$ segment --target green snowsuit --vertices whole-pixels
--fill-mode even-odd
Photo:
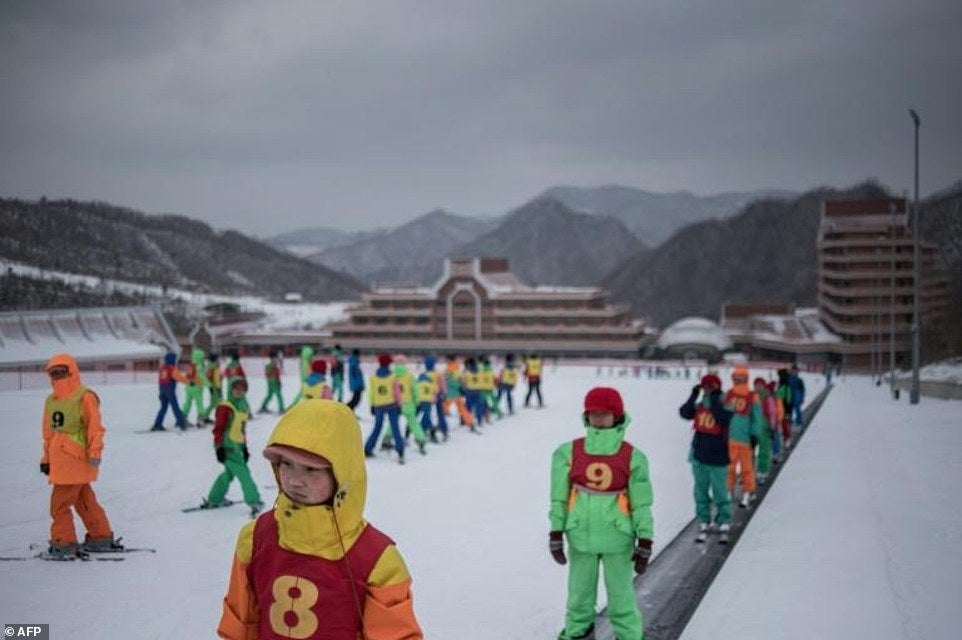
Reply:
[[[301,373],[299,389],[297,394],[289,406],[293,406],[301,400],[302,396],[303,384],[311,372],[311,363],[315,353],[313,348],[307,345],[301,347],[300,358],[300,367]]]
[[[182,410],[185,420],[188,416],[191,408],[195,408],[197,422],[201,423],[205,416],[205,409],[203,401],[203,391],[205,387],[205,354],[203,350],[195,348],[192,351],[193,375],[185,386],[185,400]]]
[[[262,403],[260,409],[261,413],[267,411],[267,406],[271,399],[275,397],[278,407],[278,413],[284,413],[284,403],[281,390],[280,368],[275,360],[271,357],[265,365],[265,377],[267,385],[267,394]]]
[[[209,492],[207,499],[210,503],[218,504],[224,500],[230,485],[235,477],[240,481],[245,503],[251,506],[259,505],[261,501],[257,487],[252,478],[246,461],[246,423],[251,412],[245,397],[234,398],[230,390],[233,379],[227,383],[228,399],[218,405],[214,430],[214,441],[215,449],[224,449],[225,458],[222,463],[224,468],[220,475],[216,478]]]
[[[758,446],[756,450],[755,463],[755,469],[757,473],[767,476],[771,472],[772,454],[772,436],[768,420],[764,413],[764,410],[759,403],[759,407],[762,416],[758,438]],[[765,399],[769,392],[765,390],[758,393],[760,403],[764,403]]]
[[[647,458],[638,448],[631,451],[630,474],[626,491],[616,494],[573,488],[569,478],[572,463],[573,443],[567,442],[556,449],[552,457],[550,521],[552,531],[564,531],[567,537],[570,566],[568,582],[568,596],[565,628],[558,637],[564,640],[582,635],[595,620],[599,563],[603,563],[609,618],[616,636],[621,640],[640,640],[643,636],[643,622],[637,606],[632,582],[633,576],[632,554],[637,539],[653,539],[652,495]],[[586,454],[613,456],[620,450],[630,419],[626,416],[621,424],[607,429],[591,427],[585,420],[586,434],[584,447]],[[626,496],[629,516],[622,508]]]
[[[218,362],[215,357],[213,360],[209,359],[205,362],[204,375],[204,382],[209,394],[209,402],[204,408],[202,417],[205,422],[209,421],[210,414],[223,397],[221,377]]]

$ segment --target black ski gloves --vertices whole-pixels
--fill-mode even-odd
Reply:
[[[50,466],[49,463],[40,463],[40,471],[45,475],[49,475],[50,470]]]
[[[217,461],[220,463],[224,463],[226,459],[226,452],[223,447],[219,447],[215,450]]]
[[[549,548],[552,558],[560,565],[564,565],[568,562],[564,552],[563,535],[562,531],[551,531],[549,535]]]
[[[243,448],[243,458],[245,462],[246,463],[249,459],[250,455],[248,449],[246,445],[244,445]]]
[[[753,449],[758,446],[758,440],[757,436],[751,434],[750,438],[750,442],[752,449]]]
[[[651,555],[652,541],[649,539],[638,539],[636,547],[632,556],[634,564],[634,569],[637,574],[644,574],[647,569]]]

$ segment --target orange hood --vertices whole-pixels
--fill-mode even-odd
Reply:
[[[53,356],[48,360],[45,370],[49,371],[52,368],[56,366],[66,366],[69,373],[68,377],[55,381],[51,381],[54,396],[58,399],[64,399],[70,397],[81,385],[80,375],[78,366],[74,357],[65,353],[61,353]]]

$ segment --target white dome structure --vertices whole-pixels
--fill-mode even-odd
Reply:
[[[722,353],[733,348],[731,341],[720,326],[716,323],[708,319],[700,317],[686,317],[675,322],[664,330],[657,341],[657,347],[662,354],[669,357],[698,357],[713,361],[720,359]]]

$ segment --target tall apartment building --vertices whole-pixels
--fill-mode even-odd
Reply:
[[[347,310],[349,320],[328,324],[334,342],[364,350],[382,350],[452,352],[463,354],[489,352],[537,352],[544,355],[637,355],[646,338],[643,322],[629,318],[628,306],[608,304],[606,291],[596,287],[529,286],[521,281],[510,271],[507,259],[475,258],[466,260],[445,259],[443,276],[431,287],[379,288],[364,295],[363,303]]]
[[[905,199],[880,199],[872,200],[823,202],[818,242],[818,299],[820,320],[843,341],[836,354],[846,368],[886,370],[889,362],[890,336],[894,325],[894,344],[898,366],[907,366],[910,357],[913,308],[914,259],[913,245]],[[946,314],[949,297],[948,281],[934,245],[920,242],[921,284],[921,310],[923,330],[933,329]]]

